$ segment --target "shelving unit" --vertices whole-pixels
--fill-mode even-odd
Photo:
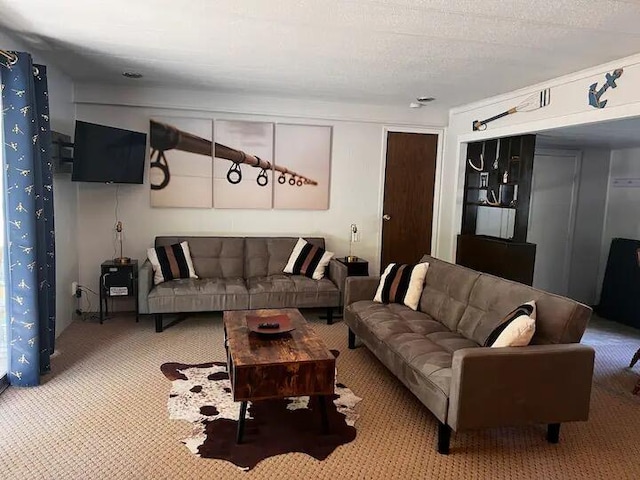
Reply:
[[[463,207],[462,230],[458,238],[457,263],[482,271],[524,283],[531,284],[533,280],[533,271],[535,259],[535,244],[526,242],[527,235],[535,141],[535,135],[526,135],[499,139],[493,139],[469,144],[467,150]],[[500,236],[480,234],[484,232],[481,209],[491,209],[484,212],[484,218],[490,216],[488,212],[504,211],[507,220],[505,228],[500,227]],[[469,160],[480,170],[476,170],[470,165]]]

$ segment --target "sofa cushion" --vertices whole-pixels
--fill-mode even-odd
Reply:
[[[414,265],[400,264],[392,263],[388,265],[381,276],[379,285],[373,301],[383,303],[397,303],[406,305],[413,310],[417,310],[418,305],[423,288],[425,278],[429,264],[425,262]]]
[[[381,340],[385,340],[390,335],[394,333],[400,333],[411,332],[425,335],[429,333],[437,332],[448,331],[446,327],[425,313],[418,311],[414,311],[404,305],[396,304],[383,304],[375,302],[371,300],[364,300],[350,304],[347,309],[356,315],[360,321],[367,325]]]
[[[263,277],[252,277],[247,280],[248,289],[250,296],[250,309],[269,308],[282,308],[297,307],[301,308],[314,307],[337,307],[340,303],[340,292],[336,285],[329,279],[314,280],[300,275],[289,275],[282,273]]]
[[[284,273],[299,275],[303,275],[316,280],[320,280],[324,277],[327,266],[333,256],[333,252],[329,252],[320,247],[312,244],[301,238],[299,238],[290,255],[287,263],[283,270]]]
[[[234,310],[249,308],[249,295],[243,278],[206,278],[204,279],[177,279],[165,282],[153,288],[148,294],[149,311],[153,313]]]
[[[471,291],[480,273],[463,267],[445,262],[429,256],[423,256],[422,262],[430,262],[426,277],[425,284],[420,301],[419,309],[446,325],[450,331],[455,331],[467,307]]]
[[[184,241],[188,242],[196,274],[201,278],[235,278],[244,276],[244,237],[207,237],[187,236],[183,237],[171,236],[156,237],[155,246],[164,246]]]
[[[299,237],[248,237],[244,239],[246,254],[244,260],[244,266],[245,278],[260,277],[265,277],[276,274],[282,274],[291,253]],[[325,245],[323,238],[310,238],[308,237],[304,239],[312,244],[324,249]]]
[[[405,306],[397,304],[382,304],[367,300],[352,303],[347,308],[349,315],[353,314],[357,324],[354,328],[375,354],[426,405],[431,409],[441,421],[445,421],[451,380],[451,368],[453,352],[462,348],[478,348],[477,344],[465,338],[458,333],[449,331],[444,325],[422,312],[412,310]]]
[[[450,372],[437,372],[442,369],[451,367],[452,355],[456,350],[463,348],[477,348],[478,344],[465,338],[461,334],[450,331],[443,325],[422,312],[413,311],[407,307],[396,304],[381,304],[368,301],[361,301],[353,304],[348,307],[352,312],[357,314],[359,321],[363,324],[380,340],[405,360],[412,367],[439,386],[445,394],[449,392]],[[434,377],[430,378],[433,373]]]

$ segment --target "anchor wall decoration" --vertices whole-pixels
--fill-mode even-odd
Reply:
[[[597,86],[597,82],[589,86],[589,104],[595,108],[603,109],[606,105],[608,100],[600,100],[601,96],[610,88],[615,89],[617,86],[616,81],[623,73],[623,69],[619,68],[614,70],[612,73],[608,73],[604,76],[606,80],[600,89],[596,90]]]

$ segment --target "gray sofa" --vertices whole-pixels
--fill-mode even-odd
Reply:
[[[547,440],[557,444],[561,422],[588,420],[594,357],[593,348],[579,344],[591,313],[590,308],[572,300],[426,256],[422,260],[430,263],[417,312],[398,304],[380,304],[372,301],[379,281],[379,277],[350,277],[346,279],[344,319],[349,328],[349,348],[355,348],[357,337],[439,420],[438,452],[448,454],[451,431],[530,424],[548,424]],[[535,300],[537,307],[536,332],[530,346],[497,348],[481,347],[491,332],[512,309],[530,300]]]
[[[155,246],[166,246],[184,241],[188,242],[193,263],[198,279],[178,279],[165,282],[154,286],[152,266],[147,259],[141,267],[139,273],[139,314],[155,314],[156,332],[163,331],[163,314],[273,308],[296,308],[327,307],[327,323],[332,323],[333,308],[341,306],[341,293],[348,271],[343,264],[332,259],[323,280],[316,280],[303,276],[282,273],[298,237],[245,237],[161,236],[155,238]],[[325,242],[323,238],[305,238],[309,242],[324,249]]]

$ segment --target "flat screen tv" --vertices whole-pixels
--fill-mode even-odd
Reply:
[[[146,134],[127,130],[80,121],[76,121],[75,130],[72,180],[84,182],[119,183],[142,184],[146,154]]]

